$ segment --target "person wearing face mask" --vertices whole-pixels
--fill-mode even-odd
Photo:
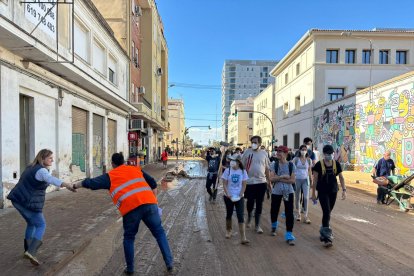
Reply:
[[[215,192],[216,188],[216,182],[220,165],[221,158],[220,157],[216,152],[215,148],[211,147],[208,152],[206,156],[206,160],[208,163],[208,172],[206,182],[206,188],[209,195],[209,200],[210,202],[214,200],[214,193],[212,189],[211,188],[212,185]]]
[[[309,187],[310,189],[312,178],[312,173],[311,169],[312,165],[311,161],[308,155],[307,146],[303,145],[299,147],[300,157],[296,157],[292,160],[296,167],[296,181],[295,198],[296,220],[301,221],[301,206],[300,202],[301,194],[301,190],[303,193],[303,202],[304,222],[309,225],[311,222],[308,215]]]
[[[272,191],[271,202],[271,216],[272,236],[277,236],[278,220],[277,220],[282,200],[283,200],[285,208],[286,226],[285,240],[290,245],[295,245],[295,238],[292,233],[294,224],[293,204],[294,198],[294,190],[292,185],[295,183],[295,175],[296,169],[294,163],[286,159],[289,149],[285,146],[280,146],[277,150],[277,158],[270,174],[270,178],[273,184],[274,183]]]
[[[339,162],[333,159],[334,148],[330,145],[325,145],[323,148],[323,159],[317,162],[313,168],[313,176],[315,185],[312,186],[312,200],[317,201],[316,190],[317,190],[320,204],[323,212],[322,223],[320,230],[320,239],[326,247],[331,247],[333,240],[332,230],[330,227],[330,217],[336,201],[338,189],[337,175],[338,175],[342,189],[342,200],[346,200],[346,192],[345,181],[343,176],[341,167]]]
[[[247,173],[242,164],[240,155],[235,154],[230,157],[230,166],[224,172],[221,178],[223,181],[224,196],[223,196],[226,208],[226,239],[231,238],[232,234],[232,214],[235,207],[239,225],[240,239],[241,244],[248,244],[249,242],[246,237],[245,233],[244,214],[244,201],[243,196],[246,188],[246,184],[248,177]]]
[[[248,215],[247,228],[251,228],[252,212],[255,204],[256,204],[255,215],[255,231],[259,234],[264,233],[260,226],[260,221],[264,197],[267,190],[271,190],[269,171],[270,161],[265,151],[259,149],[262,142],[261,136],[253,136],[251,139],[251,148],[247,149],[242,156],[242,163],[248,174],[247,186],[246,188],[245,197],[247,200],[247,209]]]
[[[315,155],[312,149],[313,141],[310,137],[305,137],[303,140],[303,144],[306,145],[307,149],[307,153],[312,162],[312,166],[314,166],[318,160]],[[300,151],[298,151],[295,156],[296,157],[300,157]]]

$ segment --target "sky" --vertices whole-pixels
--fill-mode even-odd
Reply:
[[[169,97],[184,99],[186,127],[191,127],[190,136],[196,143],[207,144],[209,140],[221,140],[221,76],[223,64],[226,59],[234,59],[281,60],[292,47],[308,30],[313,28],[326,29],[361,29],[368,30],[374,28],[414,28],[412,13],[414,9],[414,0],[398,0],[394,1],[374,0],[254,0],[155,0],[164,25],[164,29],[169,51],[169,83],[181,83],[211,86],[215,89],[182,88],[178,86],[169,88]],[[203,126],[211,126],[210,130]]]

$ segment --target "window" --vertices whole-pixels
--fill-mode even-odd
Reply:
[[[283,137],[283,145],[286,146],[287,146],[288,141],[288,137],[289,136],[285,135]]]
[[[289,110],[289,106],[288,102],[285,102],[284,106],[283,107],[283,112],[284,112],[283,116],[285,119],[288,115]]]
[[[388,59],[389,54],[389,50],[380,50],[379,55],[379,63],[382,64],[388,64],[389,62],[389,57]]]
[[[289,83],[288,82],[288,73],[286,73],[285,76],[285,84]]]
[[[253,113],[249,113],[249,118],[252,119],[253,117]]]
[[[326,63],[338,63],[338,50],[326,50]]]
[[[371,62],[371,52],[372,54],[371,50],[363,50],[362,55],[362,63],[365,64],[370,64]]]
[[[355,55],[356,51],[354,50],[346,50],[345,55],[345,63],[348,64],[354,64],[355,62]]]
[[[344,95],[344,88],[328,88],[328,92],[329,98],[330,101],[334,101],[343,97]]]
[[[298,113],[300,112],[301,105],[300,102],[300,96],[297,96],[295,99],[295,112]]]
[[[396,51],[396,64],[407,64],[407,51]]]
[[[106,60],[105,55],[105,50],[101,44],[98,41],[94,40],[93,51],[93,66],[96,70],[104,75],[105,75],[106,68],[105,61]]]
[[[299,149],[300,145],[300,133],[295,133],[294,136],[294,149]]]
[[[139,66],[139,52],[138,48],[135,48],[135,60],[136,60],[134,65],[135,65],[136,68],[140,67]]]
[[[108,63],[108,75],[109,81],[110,81],[115,84],[117,84],[117,61],[111,56],[109,56]]]
[[[75,19],[74,30],[74,39],[76,42],[74,45],[74,50],[77,55],[84,60],[88,62],[89,62],[89,51],[90,47],[89,32],[81,23],[76,20]]]
[[[300,73],[300,63],[297,63],[296,66],[296,75],[297,77]]]

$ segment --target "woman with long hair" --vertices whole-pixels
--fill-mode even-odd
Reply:
[[[311,170],[312,166],[312,162],[308,154],[307,147],[306,145],[302,145],[299,149],[300,154],[299,157],[294,157],[293,162],[296,167],[295,203],[296,215],[296,220],[301,221],[301,206],[300,202],[301,196],[301,191],[303,191],[303,202],[304,222],[309,225],[311,222],[308,215],[308,207],[309,195],[312,178],[312,172]]]
[[[7,197],[11,201],[13,205],[19,212],[25,220],[27,224],[24,242],[24,257],[29,259],[32,264],[38,266],[40,263],[36,257],[36,253],[41,245],[46,226],[43,210],[45,200],[46,188],[51,184],[58,187],[64,187],[73,192],[76,191],[70,183],[66,183],[59,179],[51,175],[48,168],[51,166],[54,161],[52,151],[47,149],[41,149],[33,161],[23,172],[16,186],[11,191]]]

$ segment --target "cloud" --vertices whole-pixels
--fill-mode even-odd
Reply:
[[[194,140],[194,142],[196,142],[202,145],[208,145],[209,141],[217,140],[221,140],[221,128],[213,128],[209,130],[209,129],[190,128],[189,130],[189,134],[190,138]]]

